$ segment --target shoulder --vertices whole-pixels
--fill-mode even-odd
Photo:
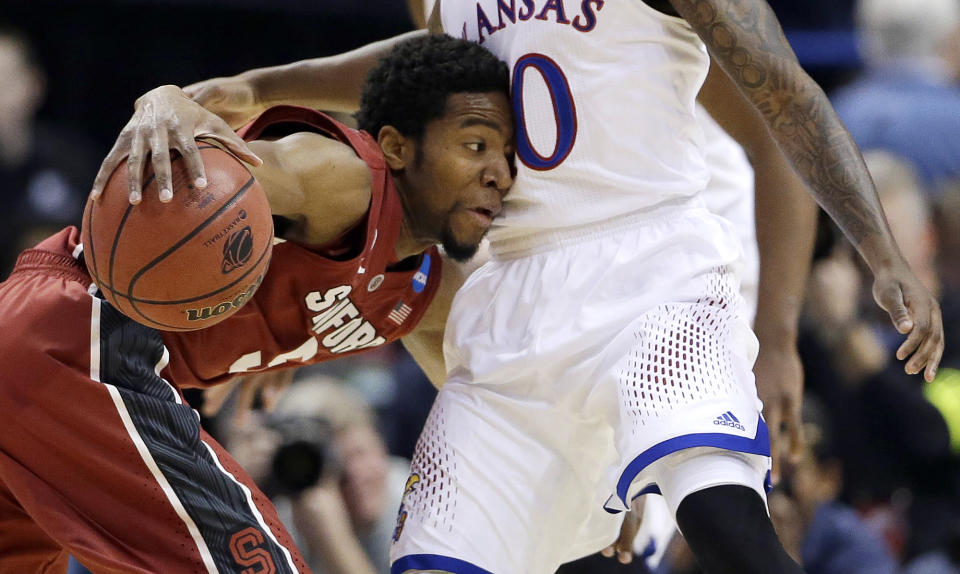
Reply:
[[[288,201],[270,202],[276,213],[299,223],[296,240],[314,244],[327,242],[352,226],[367,213],[372,195],[373,176],[367,163],[348,145],[320,134],[308,132],[297,132],[276,140],[251,142],[251,146],[264,160],[265,164],[255,174],[262,184],[267,183],[275,189],[272,195]]]
[[[290,144],[302,149],[301,153],[310,167],[302,173],[309,190],[323,191],[323,193],[311,193],[308,197],[307,205],[319,210],[336,210],[356,215],[365,214],[368,209],[372,192],[372,175],[368,164],[348,145],[321,135],[312,133],[298,133],[291,136],[295,140]]]
[[[318,186],[341,187],[363,186],[369,187],[371,180],[369,166],[349,145],[317,133],[307,132],[297,132],[272,142],[281,158],[280,162],[283,167],[300,175],[301,178],[308,178],[308,183]]]

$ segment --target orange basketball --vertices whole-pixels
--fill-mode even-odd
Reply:
[[[183,160],[175,154],[172,160],[173,198],[169,203],[160,203],[152,171],[148,172],[139,205],[129,205],[126,162],[115,169],[98,201],[88,200],[84,213],[81,234],[84,258],[88,271],[108,301],[127,316],[147,326],[162,330],[185,331],[208,327],[230,316],[252,297],[267,270],[273,245],[273,226],[269,204],[260,186],[242,163],[229,153],[207,143],[198,142],[209,186],[202,190],[194,187]]]

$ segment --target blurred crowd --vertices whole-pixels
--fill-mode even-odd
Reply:
[[[799,344],[806,374],[805,429],[808,449],[790,462],[770,499],[770,512],[786,546],[811,574],[855,573],[960,574],[960,317],[960,0],[862,0],[857,3],[779,1],[772,2],[787,26],[811,27],[810,13],[822,12],[825,26],[855,25],[862,68],[843,71],[853,80],[829,89],[835,107],[862,149],[894,234],[915,272],[941,300],[947,343],[941,368],[933,384],[905,375],[894,354],[901,337],[874,304],[869,276],[851,247],[824,217],[806,293]],[[387,572],[387,551],[409,459],[435,393],[431,385],[399,345],[304,371],[273,411],[236,415],[229,407],[208,422],[214,433],[276,501],[316,572]],[[5,277],[19,251],[66,224],[78,224],[89,186],[105,151],[62,123],[45,122],[43,110],[48,80],[30,38],[17,28],[0,23],[0,235],[0,272]],[[697,567],[677,537],[656,572],[694,573]],[[631,565],[572,565],[568,572],[646,572],[648,567],[640,560]]]

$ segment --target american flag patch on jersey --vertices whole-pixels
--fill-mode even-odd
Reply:
[[[397,304],[388,315],[389,320],[397,324],[402,324],[412,311],[412,308],[401,301],[397,303]]]

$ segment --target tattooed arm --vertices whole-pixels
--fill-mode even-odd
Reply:
[[[925,371],[926,380],[933,380],[943,349],[943,334],[939,306],[911,272],[891,235],[871,179],[854,142],[836,115],[823,91],[801,68],[766,0],[669,0],[674,8],[697,32],[716,61],[760,113],[769,131],[824,210],[834,219],[874,272],[874,299],[888,312],[899,332],[910,335],[896,353],[899,359],[910,358],[905,367],[910,374]]]

